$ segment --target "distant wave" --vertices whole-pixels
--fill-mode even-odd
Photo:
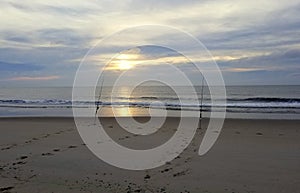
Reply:
[[[149,99],[156,100],[160,98],[156,97],[139,97],[142,99]]]
[[[300,98],[281,98],[273,97],[275,98],[269,97],[253,97],[253,98],[237,99],[228,99],[228,101],[243,101],[260,102],[264,102],[268,103],[269,102],[286,103],[300,103]]]
[[[4,104],[8,105],[9,104],[15,105],[13,104],[20,104],[37,105],[72,105],[72,101],[68,100],[52,99],[34,100],[29,100],[11,99],[6,99],[4,100],[0,100],[0,105]]]

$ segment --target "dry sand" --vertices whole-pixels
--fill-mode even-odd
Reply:
[[[227,119],[217,142],[207,155],[201,157],[197,155],[200,139],[205,130],[198,130],[195,139],[179,157],[166,165],[155,169],[144,171],[128,171],[111,166],[100,160],[90,152],[82,141],[76,129],[72,118],[0,118],[0,192],[106,192],[197,192],[216,193],[214,192],[247,193],[253,192],[262,193],[293,193],[300,192],[300,120],[255,120]],[[108,132],[119,144],[131,146],[142,142],[147,148],[158,144],[172,135],[172,129],[177,122],[177,118],[169,118],[161,130],[149,140],[139,136],[129,134],[120,130],[113,118],[102,118]],[[139,118],[141,122],[145,118]]]

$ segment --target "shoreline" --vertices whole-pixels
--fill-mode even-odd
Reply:
[[[106,117],[110,117],[115,115],[117,117],[138,117],[149,116],[150,112],[153,116],[157,116],[166,115],[172,117],[179,117],[183,113],[186,117],[191,117],[195,116],[195,113],[200,113],[196,111],[178,110],[171,110],[155,109],[136,107],[127,108],[125,107],[118,107],[114,108],[108,107],[102,107],[98,112],[98,116]],[[40,117],[73,117],[73,112],[72,108],[46,108],[42,109],[38,108],[29,109],[23,108],[24,109],[5,108],[0,109],[0,117]],[[238,111],[236,112],[231,110],[226,112],[226,118],[243,119],[267,119],[274,120],[278,119],[287,120],[300,120],[300,113],[297,109],[289,112],[279,112],[281,111],[273,112],[267,112],[251,111],[245,109],[244,111]],[[96,111],[93,109],[82,109],[83,115],[87,113],[90,115],[90,111]],[[209,118],[211,112],[207,111],[203,111],[203,117]],[[79,113],[78,109],[74,111]],[[83,112],[88,110],[89,112]],[[91,113],[94,114],[94,112]]]
[[[233,120],[278,120],[295,121],[300,120],[300,115],[298,114],[274,114],[267,116],[269,114],[262,114],[266,116],[261,117],[257,117],[257,113],[252,116],[248,116],[252,113],[239,113],[240,116],[234,116],[230,115],[228,116],[229,113],[225,114],[227,115],[224,120],[228,120],[226,119]],[[31,119],[35,118],[40,119],[46,118],[44,119],[59,119],[57,118],[66,119],[74,119],[74,116],[55,116],[51,115],[47,116],[47,115],[42,116],[30,115],[26,116],[22,115],[16,116],[1,116],[0,114],[0,120],[3,119]],[[106,116],[102,116],[102,118],[110,118],[119,117],[125,118],[134,117],[145,118],[150,116],[141,115],[129,116],[114,116],[108,115]],[[181,116],[169,116],[167,117],[172,117],[177,118]],[[95,118],[93,117],[77,117],[80,118]],[[203,119],[210,119],[207,117],[203,117]],[[162,117],[160,116],[151,116],[154,117]],[[101,117],[98,116],[98,118],[101,118]],[[233,113],[236,114],[238,113]]]

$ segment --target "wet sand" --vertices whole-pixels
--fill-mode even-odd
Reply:
[[[211,150],[204,156],[197,156],[199,142],[205,133],[205,129],[198,130],[194,139],[187,149],[177,158],[163,166],[154,169],[143,171],[129,171],[111,166],[100,160],[90,152],[79,136],[72,118],[0,118],[0,192],[132,192],[202,192],[211,193],[218,192],[243,193],[256,192],[261,193],[300,192],[300,120],[271,120],[227,119],[218,140]],[[169,118],[161,130],[149,140],[145,138],[124,132],[120,129],[113,118],[102,118],[103,124],[114,140],[123,145],[130,147],[139,143],[144,144],[145,148],[157,145],[172,136],[178,118]],[[139,117],[141,122],[146,121],[145,118]],[[204,128],[207,123],[204,119]]]

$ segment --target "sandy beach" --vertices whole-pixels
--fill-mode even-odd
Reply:
[[[217,142],[207,155],[201,157],[197,155],[199,140],[205,131],[200,130],[194,140],[182,154],[170,163],[161,167],[144,171],[130,171],[117,168],[109,165],[100,160],[90,152],[79,136],[72,118],[0,118],[0,126],[1,157],[0,162],[0,192],[144,192],[225,192],[236,193],[263,192],[268,193],[299,192],[300,188],[300,140],[299,120],[258,120],[226,119],[221,135]],[[114,118],[102,118],[103,123],[111,130],[112,138],[121,144],[130,146],[133,142],[139,142],[138,136],[128,135],[122,137],[122,133],[115,132],[117,126]],[[154,136],[154,142],[161,140],[172,134],[172,126],[178,118],[169,118],[161,130],[160,138]],[[146,118],[139,118],[141,122]],[[207,119],[203,125],[207,124]]]

